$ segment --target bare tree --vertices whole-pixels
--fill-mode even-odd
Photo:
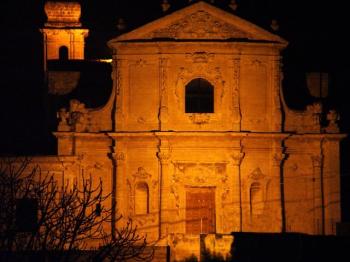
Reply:
[[[106,208],[103,204],[110,199],[110,195],[104,195],[102,180],[95,187],[91,178],[81,176],[76,182],[60,185],[50,173],[43,174],[38,165],[30,167],[31,159],[1,158],[0,164],[0,252],[7,254],[32,253],[40,254],[46,258],[50,257],[56,261],[73,261],[83,256],[85,261],[125,261],[129,259],[144,261],[150,261],[153,256],[153,249],[147,248],[146,237],[139,235],[131,220],[128,221],[124,227],[108,231],[104,228],[112,226],[111,221],[113,208]],[[99,247],[91,245],[91,243],[99,243]],[[118,216],[117,220],[122,219]]]

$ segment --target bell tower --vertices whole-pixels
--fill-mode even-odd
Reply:
[[[62,2],[48,1],[45,5],[45,12],[47,17],[47,21],[43,29],[41,29],[44,39],[44,68],[46,72],[46,66],[47,60],[56,60],[60,59],[65,60],[84,60],[84,49],[85,39],[88,35],[89,30],[82,28],[82,25],[80,21],[81,11],[81,5],[77,2]]]

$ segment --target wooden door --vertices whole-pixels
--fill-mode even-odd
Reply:
[[[211,233],[215,233],[215,188],[211,187],[203,188],[196,187],[192,187],[187,189],[186,196],[186,233],[190,234]]]

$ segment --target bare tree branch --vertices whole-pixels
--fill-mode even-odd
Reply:
[[[146,237],[138,234],[137,227],[134,227],[131,220],[127,221],[124,227],[115,229],[115,235],[110,234],[111,230],[106,231],[106,227],[111,228],[112,209],[105,206],[110,200],[110,194],[105,195],[103,191],[103,185],[101,180],[94,186],[92,176],[86,177],[82,176],[72,184],[66,183],[60,186],[50,173],[43,174],[39,166],[34,164],[27,158],[1,158],[0,163],[0,218],[0,252],[18,253],[23,252],[36,252],[46,255],[55,254],[55,261],[74,261],[83,255],[83,251],[89,251],[83,258],[88,261],[125,261],[131,258],[135,261],[150,261],[153,257],[153,248],[147,247]],[[35,201],[37,210],[35,210],[36,222],[35,227],[26,231],[21,231],[18,225],[18,202],[21,198]],[[91,242],[99,243],[100,247],[91,247]],[[117,221],[122,218],[118,216]]]

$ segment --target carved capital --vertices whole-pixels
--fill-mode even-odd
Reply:
[[[233,152],[231,156],[231,157],[233,161],[233,165],[237,166],[241,166],[240,165],[245,155],[245,153],[239,151],[237,152]]]
[[[286,154],[281,152],[277,152],[273,154],[273,165],[276,166],[280,166],[283,161],[286,157]]]
[[[125,159],[125,153],[121,151],[119,151],[113,154],[113,155],[115,159],[115,160],[120,161],[124,161]]]
[[[170,158],[171,154],[170,155],[170,150],[162,150],[158,152],[157,155],[158,158],[162,164],[167,164]]]
[[[314,168],[321,168],[323,163],[323,155],[311,155],[312,164]]]

